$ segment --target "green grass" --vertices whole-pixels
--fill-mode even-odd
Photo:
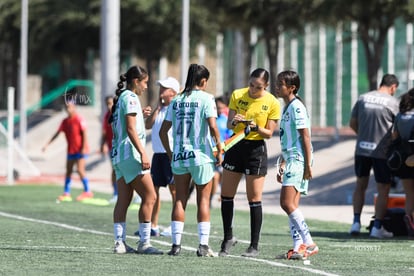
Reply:
[[[112,206],[97,206],[74,202],[56,204],[55,199],[61,192],[61,186],[38,186],[0,186],[0,275],[144,275],[258,275],[308,275],[312,274],[333,275],[412,275],[414,271],[414,241],[403,237],[390,240],[371,240],[367,234],[352,239],[347,233],[350,225],[332,222],[308,220],[313,237],[320,249],[319,255],[311,256],[311,265],[304,265],[302,261],[274,260],[276,255],[284,253],[292,244],[287,223],[287,217],[265,214],[260,243],[260,256],[255,259],[244,258],[239,255],[247,248],[250,235],[249,213],[236,211],[234,235],[240,240],[227,258],[197,258],[195,251],[198,244],[196,216],[196,210],[191,201],[186,212],[185,234],[182,241],[183,249],[181,256],[172,257],[165,254],[161,256],[149,256],[132,254],[116,255],[112,253],[113,241]],[[211,220],[212,224],[210,240],[210,246],[218,252],[222,237],[222,229],[220,209],[212,209]],[[127,243],[136,247],[137,238],[133,234],[137,228],[137,209],[130,208],[127,219],[128,231]],[[160,217],[160,225],[169,225],[171,202],[163,202]],[[152,238],[152,244],[167,252],[170,247],[170,238],[164,237]],[[108,194],[97,193],[96,197],[109,198]],[[75,189],[73,195],[81,192]]]

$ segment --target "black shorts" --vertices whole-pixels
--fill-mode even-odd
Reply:
[[[227,170],[234,172],[242,173],[248,175],[256,175],[265,176],[267,173],[267,165],[268,161],[266,143],[262,140],[242,140],[225,153],[224,161],[223,162],[222,167]]]
[[[392,172],[393,175],[398,177],[401,179],[414,179],[414,169],[405,165],[405,163],[404,161],[401,167],[401,168],[394,172]]]
[[[154,186],[162,187],[166,187],[168,185],[173,183],[173,174],[171,168],[171,164],[167,154],[165,153],[154,153],[153,157],[152,158],[151,170],[151,174]]]
[[[355,155],[354,159],[355,159],[354,167],[355,173],[357,177],[369,177],[371,169],[373,169],[375,180],[378,183],[391,183],[392,179],[392,175],[391,171],[387,165],[385,159],[381,159],[363,156],[359,155]]]

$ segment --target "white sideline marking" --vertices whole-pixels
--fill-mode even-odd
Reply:
[[[37,219],[30,218],[12,214],[0,212],[0,216],[18,220],[27,221],[36,223],[40,223],[50,225],[76,231],[90,233],[99,235],[112,236],[113,234],[95,230],[87,229],[56,222]],[[330,273],[320,270],[306,267],[302,267],[290,265],[285,264],[274,261],[267,260],[255,258],[248,258],[240,256],[228,255],[227,257],[243,259],[243,260],[264,263],[272,266],[285,267],[302,270],[317,274],[331,276],[337,276],[337,274]],[[167,242],[152,239],[151,242],[161,244],[161,245],[170,246],[171,244]],[[196,248],[186,246],[182,246],[182,248],[191,251],[196,251]],[[135,238],[137,237],[128,235],[127,238]]]

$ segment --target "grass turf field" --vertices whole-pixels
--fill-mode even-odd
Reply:
[[[366,230],[360,237],[352,238],[347,233],[350,225],[338,223],[307,220],[314,239],[320,249],[319,254],[310,257],[311,265],[306,265],[301,261],[276,260],[275,256],[284,253],[292,246],[286,216],[264,214],[263,225],[258,258],[245,258],[240,256],[248,246],[250,234],[249,212],[236,211],[234,233],[240,242],[232,249],[230,257],[202,258],[195,256],[198,244],[196,214],[196,210],[193,202],[189,202],[186,214],[185,233],[182,240],[183,249],[180,256],[174,257],[166,255],[171,243],[169,237],[157,237],[152,239],[152,244],[166,252],[162,256],[152,256],[133,254],[117,255],[112,253],[113,243],[112,205],[98,205],[75,202],[64,202],[57,204],[55,199],[61,192],[61,186],[43,185],[0,186],[0,275],[145,275],[284,275],[412,275],[414,271],[414,241],[403,237],[390,240],[374,240],[369,238]],[[222,237],[222,230],[220,209],[214,208],[211,214],[211,225],[210,245],[215,252],[219,250]],[[137,239],[133,234],[137,228],[137,208],[131,207],[127,216],[128,234],[127,243],[135,248]],[[160,225],[169,226],[171,202],[163,202],[160,217]],[[95,197],[103,199],[109,198],[108,194],[96,193]],[[75,198],[81,191],[74,189],[72,193]]]

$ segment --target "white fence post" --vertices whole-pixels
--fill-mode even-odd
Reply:
[[[8,155],[7,162],[8,166],[7,173],[7,179],[8,185],[13,185],[14,183],[14,158],[13,154],[14,140],[14,98],[15,88],[13,87],[8,87],[8,116],[7,139]]]

